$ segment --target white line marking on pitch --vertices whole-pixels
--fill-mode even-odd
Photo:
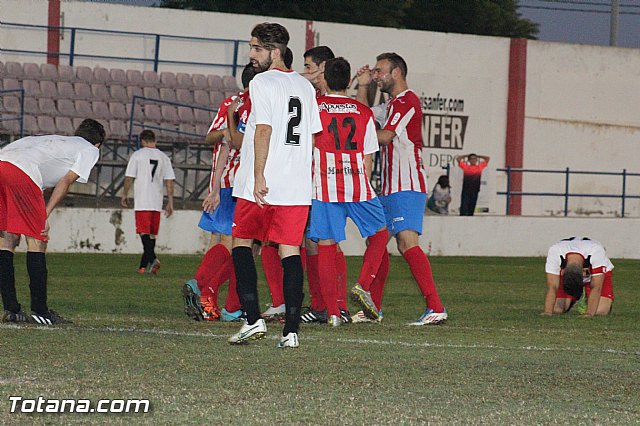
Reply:
[[[513,350],[540,352],[563,352],[586,353],[599,353],[640,356],[640,351],[627,351],[608,348],[598,349],[591,349],[559,347],[516,346],[512,347],[506,346],[470,344],[431,343],[427,342],[414,343],[391,340],[385,340],[354,338],[324,338],[309,336],[302,340],[325,341],[332,340],[339,343],[346,343],[368,345],[395,345],[407,347],[438,348],[470,349]],[[133,333],[187,337],[222,338],[228,338],[231,334],[219,334],[200,332],[192,332],[158,329],[147,329],[131,327],[64,327],[28,326],[29,330],[62,331],[68,330],[119,333]],[[19,329],[24,328],[14,324],[0,324],[0,329]],[[269,339],[276,340],[279,336],[272,334]]]

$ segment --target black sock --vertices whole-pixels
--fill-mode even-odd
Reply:
[[[283,337],[292,332],[297,333],[299,328],[301,309],[304,296],[303,289],[303,270],[300,255],[294,255],[285,258],[281,261],[283,268],[283,289],[286,309],[285,318],[285,325],[283,331]]]
[[[41,252],[27,252],[27,269],[30,280],[31,310],[39,314],[43,314],[48,312],[47,299],[47,270],[45,253]]]
[[[157,258],[155,251],[156,242],[156,238],[155,237],[153,238],[150,237],[150,254],[151,262]]]
[[[143,252],[140,263],[140,268],[145,268],[154,260],[152,242],[151,238],[149,234],[141,234],[141,238],[143,246]]]
[[[260,317],[260,313],[257,288],[257,273],[251,247],[240,247],[232,248],[232,257],[237,280],[237,285],[236,287],[242,308],[246,315],[248,325],[254,324]]]
[[[20,310],[20,306],[17,300],[15,285],[15,275],[13,262],[14,256],[13,252],[6,250],[0,250],[0,291],[2,298],[4,309],[13,312],[17,312]]]

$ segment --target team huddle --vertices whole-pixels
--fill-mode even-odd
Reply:
[[[223,101],[205,139],[213,148],[213,164],[209,189],[198,226],[211,234],[209,247],[194,275],[182,288],[185,313],[194,320],[242,321],[241,329],[227,340],[234,345],[265,337],[268,321],[275,320],[285,324],[277,347],[298,348],[300,322],[320,322],[336,327],[349,322],[381,322],[383,290],[389,273],[388,241],[393,237],[423,296],[426,308],[411,325],[436,325],[447,321],[448,314],[439,297],[428,258],[419,246],[427,195],[427,176],[423,162],[422,115],[419,97],[407,87],[407,64],[396,52],[377,55],[375,67],[363,66],[356,71],[358,86],[356,100],[346,95],[353,76],[348,60],[335,56],[329,47],[317,46],[304,53],[304,74],[290,70],[293,59],[287,30],[277,23],[262,23],[251,31],[249,62],[241,75],[244,91]],[[52,324],[66,321],[46,305],[46,218],[75,180],[85,181],[97,158],[98,149],[105,137],[100,123],[91,121],[82,125],[75,138],[47,137],[14,142],[0,152],[0,226],[3,236],[0,252],[0,285],[4,308],[3,321]],[[547,262],[548,289],[544,314],[564,313],[581,300],[587,300],[585,315],[607,315],[613,301],[611,266],[601,245],[587,239],[573,239],[570,244],[552,247]],[[137,176],[159,177],[153,185],[161,195],[149,201],[150,209],[136,208],[136,227],[145,248],[138,271],[156,273],[160,265],[154,250],[161,208],[163,181],[169,194],[168,215],[173,211],[173,172],[165,157],[157,156],[153,132],[144,134],[146,154],[134,154],[127,170],[122,205],[127,208],[128,192]],[[368,243],[357,282],[350,288],[347,282],[346,261],[339,244],[346,239],[346,218],[350,217]],[[32,315],[25,314],[15,295],[13,252],[22,234],[29,244],[27,262],[32,284]],[[259,252],[271,296],[271,307],[261,313],[255,259]],[[377,196],[370,183],[373,155],[380,150],[382,192]],[[375,84],[390,100],[371,108],[368,104],[368,87]],[[60,154],[49,148],[53,142],[66,147],[64,161],[54,175],[47,165]],[[303,312],[303,286],[306,270],[311,306]],[[221,310],[218,303],[219,288],[228,281],[230,286]],[[45,187],[58,187],[45,209],[42,192]],[[16,194],[28,190],[30,195],[27,207]],[[360,310],[351,315],[346,304],[350,298]],[[34,156],[24,144],[44,147]],[[38,218],[34,222],[28,210],[37,208]],[[582,297],[583,286],[587,289],[587,298]],[[42,174],[44,183],[34,179]]]

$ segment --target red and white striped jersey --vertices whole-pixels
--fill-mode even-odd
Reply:
[[[235,173],[239,165],[240,151],[232,148],[231,147],[221,176],[220,188],[232,188],[234,183]],[[238,97],[242,98],[238,108],[242,106],[243,99],[248,98],[243,92],[238,95],[233,95],[227,98],[222,102],[214,119],[209,129],[209,133],[213,130],[219,130],[227,128],[227,114],[229,105]],[[209,192],[213,189],[215,174],[215,166],[217,163],[220,143],[213,149],[212,168],[210,179]],[[222,143],[227,143],[224,139]]]
[[[406,90],[390,100],[387,106],[386,122],[382,129],[393,131],[396,135],[391,143],[381,148],[382,171],[381,175],[382,187],[381,195],[389,195],[396,192],[407,191],[427,192],[427,178],[422,156],[423,141],[422,136],[422,113],[420,101],[417,95],[412,90]]]
[[[323,130],[315,136],[314,161],[314,199],[326,202],[355,202],[366,201],[374,198],[375,194],[368,179],[364,161],[365,155],[379,151],[373,115],[369,107],[349,97],[338,95],[324,95],[317,98]]]

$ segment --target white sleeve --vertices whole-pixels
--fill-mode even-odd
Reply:
[[[137,157],[134,152],[129,159],[126,170],[125,175],[127,177],[131,177],[136,178],[137,176],[137,163],[136,159]]]
[[[268,87],[261,83],[261,80],[255,78],[250,83],[250,88],[249,88],[252,105],[252,112],[254,112],[256,120],[256,125],[262,124],[271,126],[273,127],[272,105],[271,105]]]
[[[550,246],[546,260],[545,272],[556,275],[560,275],[561,269],[561,256],[562,254],[557,245]]]
[[[171,161],[168,156],[164,155],[163,158],[164,163],[165,161],[165,169],[163,179],[166,180],[175,180],[175,175],[174,170],[172,166]]]
[[[364,142],[364,153],[365,155],[373,153],[379,151],[379,145],[375,126],[373,118],[370,118],[367,123]]]
[[[94,147],[90,147],[92,148],[83,149],[79,152],[76,158],[76,161],[73,165],[70,170],[77,174],[79,177],[76,181],[80,183],[85,183],[87,182],[92,169],[95,165],[99,158],[99,150]]]

